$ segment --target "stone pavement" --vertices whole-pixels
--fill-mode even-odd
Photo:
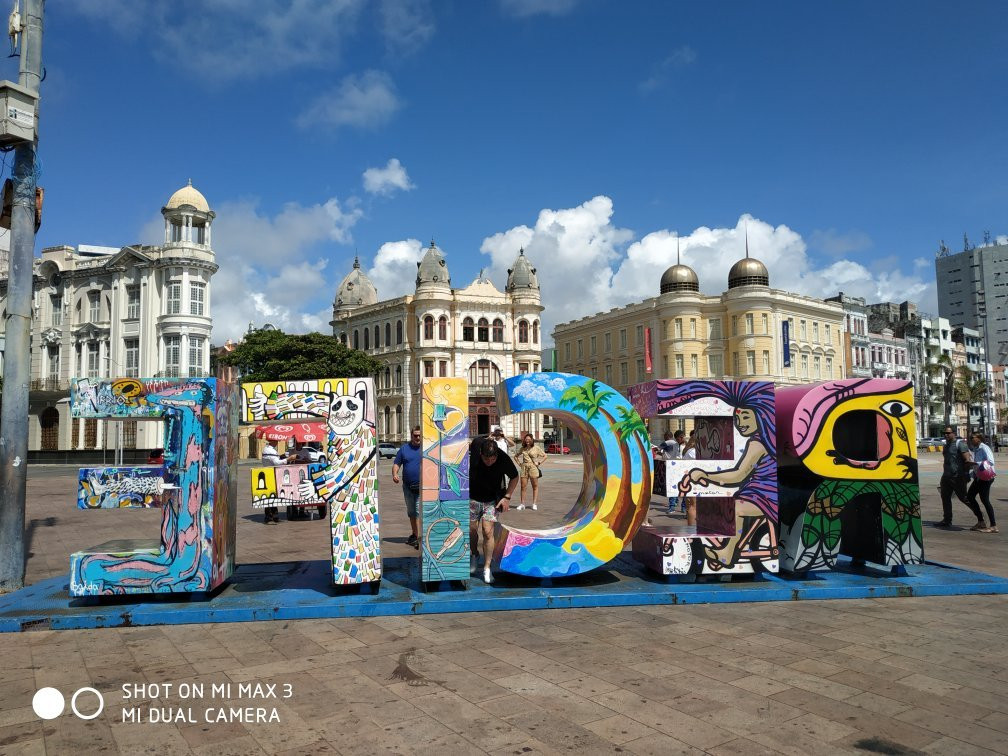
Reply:
[[[7,648],[0,670],[0,753],[501,753],[796,753],[1008,753],[1008,652],[1002,640],[1008,624],[1008,596],[964,597],[472,613],[432,616],[124,628],[68,632],[44,631],[0,635]],[[157,533],[158,512],[84,512],[74,509],[76,469],[54,466],[29,469],[29,582],[67,572],[69,552],[116,537],[144,537]],[[318,559],[327,557],[325,524],[317,520],[266,526],[251,511],[243,475],[238,532],[238,562]],[[970,533],[971,516],[956,502],[956,531],[925,530],[925,552],[929,559],[1008,576],[1004,535]],[[552,458],[542,481],[547,492],[539,512],[515,512],[510,517],[526,524],[550,524],[551,499],[570,500],[579,487],[580,459]],[[417,553],[403,543],[408,529],[388,462],[381,463],[383,553],[391,557]],[[939,518],[938,454],[923,454],[921,482],[925,523]],[[67,712],[53,720],[41,721],[30,706],[35,691],[45,685],[59,689],[67,699]],[[69,712],[70,696],[86,685],[104,694],[104,711],[87,722]],[[95,696],[84,691],[77,704],[82,714],[94,712]],[[1001,479],[994,486],[996,510],[1006,511]],[[173,684],[170,691],[135,690],[149,683]],[[657,498],[651,510],[654,523],[666,518]]]

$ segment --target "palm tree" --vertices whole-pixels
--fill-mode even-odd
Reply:
[[[949,427],[954,394],[955,368],[949,355],[942,352],[937,358],[935,363],[930,363],[926,366],[925,371],[929,380],[933,377],[937,376],[942,378],[943,384],[944,425]]]
[[[954,387],[955,401],[966,404],[967,418],[971,415],[971,408],[978,405],[982,407],[987,397],[988,389],[988,384],[986,380],[964,365],[959,367],[959,377],[955,382]],[[986,432],[984,414],[981,413],[981,428]]]

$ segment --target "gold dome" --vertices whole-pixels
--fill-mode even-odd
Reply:
[[[686,265],[677,263],[666,270],[663,274],[660,281],[660,293],[665,293],[679,291],[684,291],[699,292],[699,286],[698,276],[693,269]]]
[[[191,179],[188,184],[177,191],[171,196],[165,206],[165,210],[171,210],[179,208],[184,205],[188,205],[194,207],[198,212],[209,213],[210,209],[208,202],[202,194],[192,186]]]
[[[747,256],[734,264],[730,270],[728,278],[728,288],[751,285],[769,286],[769,275],[766,266],[758,260]]]

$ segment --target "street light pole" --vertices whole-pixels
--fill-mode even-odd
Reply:
[[[24,535],[30,368],[30,341],[33,263],[35,239],[36,187],[36,142],[24,141],[16,145],[13,172],[13,198],[11,222],[7,310],[5,336],[4,389],[0,411],[0,593],[17,590],[24,586],[25,566]],[[26,0],[20,57],[19,86],[38,93],[41,77],[41,52],[44,0]],[[37,142],[38,111],[36,106],[35,118]]]

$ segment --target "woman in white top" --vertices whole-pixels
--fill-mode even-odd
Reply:
[[[981,466],[988,461],[993,472],[994,458],[993,453],[989,446],[983,442],[983,436],[978,432],[973,432],[970,437],[969,446],[972,453],[973,463],[970,473],[972,477],[972,481],[967,492],[967,499],[976,508],[978,495],[986,510],[989,527],[980,528],[981,532],[990,533],[999,533],[990,499],[989,493],[993,482],[993,477],[986,480],[981,479]]]

